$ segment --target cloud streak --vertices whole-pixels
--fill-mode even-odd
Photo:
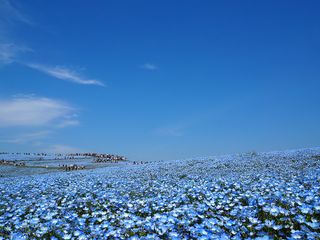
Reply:
[[[5,64],[9,64],[14,62],[16,58],[16,56],[20,53],[26,52],[28,51],[32,51],[31,49],[26,47],[18,46],[12,43],[0,43],[0,63]]]
[[[63,128],[72,126],[76,126],[80,124],[80,122],[78,120],[74,119],[66,119],[57,126],[59,128]]]
[[[34,25],[34,23],[30,18],[30,17],[24,14],[19,10],[18,6],[16,6],[11,2],[13,1],[5,0],[1,0],[0,3],[0,21],[3,23],[11,23],[15,21],[30,25]]]
[[[142,65],[141,68],[146,70],[155,71],[153,70],[158,70],[158,66],[157,66],[154,64],[148,63],[146,63]]]
[[[61,101],[43,97],[25,96],[17,96],[11,99],[0,100],[0,127],[28,127],[51,126],[58,126],[65,123],[65,121],[75,120],[73,116],[74,116],[75,109],[66,103]]]
[[[50,76],[63,80],[69,81],[80,84],[88,85],[92,85],[105,86],[101,81],[93,79],[87,79],[83,77],[77,72],[68,68],[59,66],[48,66],[39,64],[29,63],[30,64],[26,64],[26,66],[44,73]]]
[[[184,135],[184,127],[182,126],[175,126],[173,127],[164,127],[158,128],[154,130],[154,133],[160,136],[176,137],[180,137]]]
[[[0,64],[5,64],[18,63],[24,65],[58,79],[60,79],[76,83],[86,85],[93,85],[104,86],[104,83],[98,80],[94,79],[89,79],[85,78],[78,72],[74,70],[64,67],[60,66],[49,66],[41,64],[34,63],[30,63],[30,61],[23,61],[19,60],[19,54],[28,51],[33,51],[32,49],[21,46],[14,43],[9,36],[8,32],[13,29],[13,25],[21,23],[25,25],[35,25],[33,21],[26,15],[20,11],[21,8],[19,7],[18,2],[14,2],[10,0],[0,0]]]
[[[48,130],[44,130],[42,131],[35,132],[29,133],[21,134],[17,136],[8,139],[4,139],[0,140],[0,142],[15,144],[19,144],[28,143],[41,140],[46,138],[53,132]]]

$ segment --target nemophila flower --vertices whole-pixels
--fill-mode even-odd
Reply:
[[[320,210],[320,205],[315,205],[314,207],[315,211],[319,212]],[[318,200],[319,201],[320,203],[320,200]]]
[[[267,235],[260,237],[256,237],[255,240],[268,240],[271,238]]]
[[[266,226],[270,228],[272,228],[274,225],[274,220],[266,220],[265,223]]]
[[[320,229],[320,225],[319,222],[313,221],[315,222],[306,222],[307,225],[311,227],[311,228],[316,230],[319,229]]]
[[[304,238],[306,234],[305,233],[301,231],[297,231],[293,230],[291,236],[289,236],[293,239],[304,239]]]
[[[240,232],[252,237],[261,236],[265,226],[280,234],[283,228],[290,229],[293,223],[311,238],[318,227],[315,214],[319,211],[319,199],[316,195],[319,190],[316,183],[317,179],[314,169],[302,175],[296,175],[297,169],[290,169],[290,164],[284,163],[286,168],[281,167],[282,161],[278,161],[266,155],[264,160],[255,162],[251,159],[247,162],[246,157],[240,156],[241,160],[232,158],[224,159],[203,159],[199,167],[189,167],[185,161],[146,165],[140,168],[114,168],[107,172],[98,169],[81,175],[71,173],[67,175],[63,173],[49,175],[45,177],[26,177],[19,179],[16,184],[0,179],[0,206],[6,206],[0,208],[0,226],[9,231],[16,229],[22,230],[33,220],[35,231],[39,236],[47,231],[42,227],[54,228],[60,236],[68,238],[68,234],[78,238],[128,238],[126,230],[130,231],[130,235],[152,239],[167,236],[180,239],[186,236],[197,236],[197,238],[210,239],[232,235],[234,240],[242,237],[237,234]],[[265,171],[262,166],[258,175],[255,164],[263,164],[267,162],[271,163],[276,172]],[[216,177],[219,173],[219,168],[224,169],[224,177]],[[50,196],[41,195],[45,188]],[[189,177],[179,179],[176,174]],[[152,180],[147,176],[145,172],[152,175]],[[241,176],[237,175],[233,172],[241,172]],[[229,165],[225,169],[226,159]],[[30,197],[26,199],[26,191]],[[173,231],[177,235],[170,235]],[[34,198],[38,201],[29,201]],[[39,222],[35,221],[38,217]]]
[[[300,223],[304,223],[306,220],[305,216],[301,215],[298,215],[294,217],[295,220]]]
[[[272,206],[269,210],[270,214],[273,216],[278,216],[280,212],[279,210],[280,209],[275,206]]]
[[[33,218],[29,221],[30,224],[35,225],[39,223],[40,219],[37,217]]]
[[[281,225],[273,225],[272,228],[277,231],[283,228]]]
[[[85,240],[89,238],[85,235],[83,234],[82,234],[78,236],[77,239],[80,240]]]
[[[312,212],[312,211],[311,207],[305,204],[300,207],[300,210],[303,214],[307,214]]]
[[[61,237],[65,240],[68,240],[72,238],[72,235],[70,234],[66,234]]]

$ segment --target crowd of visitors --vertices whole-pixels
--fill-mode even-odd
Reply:
[[[133,164],[134,165],[146,164],[149,162],[139,161],[134,161],[132,162]]]
[[[97,162],[115,162],[128,160],[123,156],[121,156],[113,154],[97,153],[77,153],[75,154],[69,154],[72,156],[81,156],[90,157],[94,158],[94,161]]]
[[[85,168],[85,166],[77,165],[78,164],[68,165],[65,164],[61,165],[59,163],[59,168],[61,168],[65,170],[66,171],[82,170],[86,169]]]
[[[4,165],[17,166],[25,166],[25,162],[19,162],[10,160],[6,160],[2,159],[0,161],[0,165]]]
[[[117,163],[120,161],[125,161],[128,159],[123,156],[112,154],[90,153],[76,153],[64,154],[56,153],[58,154],[38,153],[16,153],[0,152],[0,155],[19,155],[22,157],[15,157],[15,160],[5,160],[3,157],[0,161],[0,165],[20,166],[27,167],[34,167],[36,166],[26,166],[26,162],[22,160],[28,159],[27,160],[31,158],[33,160],[63,160],[63,164],[59,164],[57,168],[67,171],[82,170],[87,168],[83,165],[71,164],[72,163],[67,161],[67,160],[90,159],[95,163]],[[46,165],[37,166],[36,167],[41,167],[48,168],[50,167]],[[29,156],[24,158],[23,156]],[[21,159],[20,161],[16,158]],[[141,164],[137,162],[136,164]]]

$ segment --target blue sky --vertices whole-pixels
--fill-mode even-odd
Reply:
[[[93,151],[123,154],[134,160],[151,160],[172,159],[251,151],[264,151],[319,146],[320,132],[320,94],[320,16],[318,12],[320,5],[318,1],[151,1],[144,0],[130,1],[30,1],[0,0],[0,151]]]

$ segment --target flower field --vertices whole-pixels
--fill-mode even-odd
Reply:
[[[303,149],[290,151],[265,153],[251,153],[174,161],[152,162],[142,165],[128,165],[74,172],[64,172],[27,176],[0,178],[0,239],[289,239],[320,239],[320,149]]]

